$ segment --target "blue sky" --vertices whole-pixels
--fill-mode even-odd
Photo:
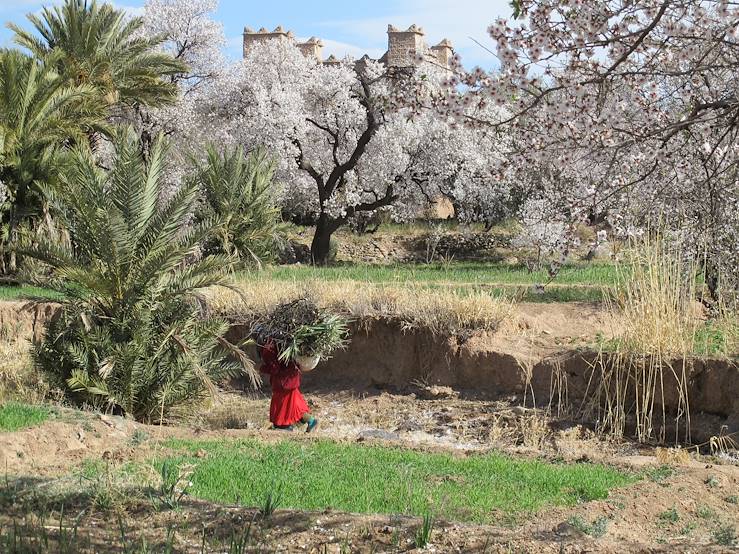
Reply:
[[[431,46],[444,38],[450,39],[468,67],[479,65],[488,69],[496,65],[494,56],[474,43],[474,38],[487,47],[491,44],[485,32],[486,27],[498,16],[510,17],[511,11],[507,0],[369,0],[238,0],[220,0],[219,9],[215,17],[223,23],[229,42],[228,53],[234,57],[240,55],[242,27],[247,26],[257,29],[261,27],[272,29],[278,25],[291,30],[299,37],[316,36],[324,40],[324,54],[361,56],[365,53],[377,58],[386,50],[387,40],[386,30],[389,23],[404,28],[415,22],[426,31],[426,42]],[[37,11],[42,6],[60,0],[0,0],[0,20],[24,24],[26,13]],[[116,5],[135,11],[145,4],[145,0],[114,0]],[[0,45],[7,46],[11,44],[11,34],[4,26],[0,30]]]

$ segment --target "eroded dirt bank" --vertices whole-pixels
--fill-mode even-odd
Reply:
[[[336,353],[333,358],[321,362],[318,370],[304,377],[306,388],[335,390],[373,388],[403,390],[414,384],[447,386],[459,391],[493,397],[516,394],[540,405],[561,398],[580,405],[594,395],[597,387],[599,354],[592,348],[597,336],[612,331],[602,313],[589,306],[581,313],[564,313],[561,306],[535,305],[521,307],[523,328],[516,332],[441,337],[423,329],[405,329],[402,323],[394,320],[357,321],[352,327],[352,340],[347,350]],[[690,411],[699,419],[704,415],[713,417],[712,424],[717,430],[724,424],[730,433],[739,431],[739,365],[732,359],[695,359],[687,361],[675,360],[663,371],[664,397],[661,392],[655,403],[672,413],[679,409],[680,389],[673,373],[686,374]],[[246,326],[236,326],[232,331],[234,339],[242,337],[248,332]],[[610,358],[605,354],[602,362],[607,366]]]
[[[528,401],[544,405],[554,396],[579,404],[592,397],[596,388],[598,372],[592,369],[599,356],[592,347],[598,340],[615,336],[616,324],[605,311],[593,305],[584,303],[546,304],[521,303],[516,306],[515,322],[494,333],[464,333],[457,336],[440,336],[425,329],[407,329],[401,321],[377,319],[357,321],[352,326],[352,340],[348,349],[321,363],[318,370],[305,376],[304,383],[307,390],[335,390],[373,388],[390,388],[402,390],[415,384],[440,385],[493,398],[511,394],[527,395]],[[712,432],[717,432],[724,424],[728,433],[739,432],[739,365],[735,359],[693,359],[685,367],[690,411],[698,421],[704,414],[711,417]],[[0,327],[4,335],[38,340],[42,335],[44,322],[56,312],[57,304],[33,304],[25,302],[0,302]],[[683,373],[683,360],[675,360],[664,372],[664,407],[669,413],[678,409],[680,393],[672,372]],[[234,341],[248,336],[249,325],[234,324],[229,334]],[[656,404],[661,408],[661,393]]]

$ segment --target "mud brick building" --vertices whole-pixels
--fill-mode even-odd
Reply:
[[[454,53],[451,42],[445,38],[437,44],[429,48],[424,39],[425,35],[423,29],[414,24],[405,30],[398,29],[392,25],[388,25],[387,33],[388,37],[388,47],[384,55],[378,60],[390,68],[402,68],[417,65],[420,56],[443,67],[448,67]],[[287,31],[279,26],[272,31],[262,28],[257,31],[245,27],[243,37],[243,55],[246,56],[253,44],[269,40],[281,40],[293,42],[306,56],[313,57],[319,62],[328,63],[339,63],[338,59],[333,55],[323,59],[323,44],[319,38],[312,37],[304,42],[298,42],[292,31]],[[368,55],[361,59],[369,59]]]

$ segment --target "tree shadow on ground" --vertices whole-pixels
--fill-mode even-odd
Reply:
[[[111,491],[101,490],[98,483],[87,481],[76,475],[57,478],[45,477],[6,477],[0,484],[0,552],[24,554],[48,552],[62,552],[66,554],[89,552],[111,553],[116,552],[273,552],[279,545],[304,543],[312,548],[356,540],[361,522],[371,519],[381,520],[378,528],[387,527],[393,516],[361,516],[330,512],[305,512],[279,509],[267,518],[258,509],[234,505],[224,505],[187,498],[172,509],[163,509],[155,489],[138,485],[121,487]],[[412,535],[417,524],[412,518],[406,518],[402,525],[406,538]],[[369,532],[365,539],[371,543],[373,538]]]

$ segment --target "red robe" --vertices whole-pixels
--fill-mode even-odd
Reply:
[[[281,362],[278,358],[277,347],[271,342],[260,349],[263,364],[259,370],[264,373],[270,375],[270,382],[272,389],[272,397],[270,407],[270,420],[274,426],[288,426],[297,423],[305,414],[309,413],[309,408],[299,389],[301,377],[301,373],[296,363],[292,361],[288,363]]]

